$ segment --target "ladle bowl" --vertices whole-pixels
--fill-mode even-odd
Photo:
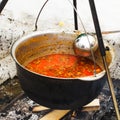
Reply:
[[[74,43],[74,48],[75,52],[77,55],[87,57],[93,54],[95,54],[93,53],[97,50],[98,46],[98,43],[96,37],[90,34],[84,33],[80,34],[75,40]]]

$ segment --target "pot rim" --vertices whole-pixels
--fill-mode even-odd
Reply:
[[[94,75],[85,77],[73,78],[62,78],[56,77],[48,76],[41,74],[39,74],[35,72],[33,72],[27,69],[22,65],[19,63],[15,56],[15,51],[18,45],[24,41],[29,39],[29,38],[41,35],[48,34],[69,34],[73,35],[78,33],[72,32],[74,33],[70,32],[63,32],[65,31],[61,32],[47,31],[36,31],[34,32],[33,32],[22,37],[14,42],[11,47],[11,55],[15,62],[24,69],[34,74],[45,77],[48,77],[56,80],[56,79],[60,80],[59,79],[67,80],[67,81],[75,79],[77,80],[86,81],[93,81],[97,80],[101,78],[105,75],[106,71],[104,70],[101,72]],[[112,56],[112,58],[111,62],[109,66],[109,69],[112,65],[114,56],[113,52],[111,52]]]

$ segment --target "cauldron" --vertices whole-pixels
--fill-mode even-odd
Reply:
[[[17,73],[21,86],[24,91],[28,96],[30,98],[39,104],[53,109],[73,109],[82,108],[82,107],[90,102],[98,96],[105,83],[107,78],[106,73],[104,69],[102,58],[100,54],[99,47],[95,53],[95,57],[96,63],[104,70],[96,75],[78,78],[61,78],[51,77],[33,72],[32,72],[24,67],[26,64],[36,58],[47,55],[57,53],[66,54],[70,54],[74,55],[73,43],[75,39],[78,35],[76,33],[54,32],[32,32],[34,33],[25,36],[16,41],[13,45],[11,51],[12,56],[16,64]],[[109,45],[110,50],[106,52],[107,62],[110,68],[113,58],[113,52]],[[91,56],[88,58],[92,60],[92,57]]]

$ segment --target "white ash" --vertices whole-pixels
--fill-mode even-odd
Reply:
[[[16,76],[16,70],[15,63],[12,58],[11,55],[9,55],[4,58],[0,60],[0,84],[4,82],[6,80],[10,78],[11,79]]]
[[[4,58],[5,57],[9,54],[12,43],[17,40],[25,34],[26,34],[31,31],[32,31],[32,27],[31,22],[28,21],[28,23],[23,21],[21,22],[17,20],[15,20],[12,18],[12,14],[10,13],[13,13],[9,11],[5,11],[1,16],[0,14],[0,25],[1,23],[0,27],[1,25],[0,34],[0,59]],[[33,19],[32,17],[31,19],[30,18],[29,14],[28,16],[25,16],[29,19],[30,19],[30,20]]]
[[[16,76],[16,70],[15,63],[12,58],[10,52],[12,44],[21,37],[26,34],[32,31],[33,30],[32,27],[31,23],[23,22],[21,22],[17,20],[12,19],[12,15],[10,11],[5,11],[4,13],[0,15],[0,25],[1,23],[0,28],[1,26],[0,33],[0,84],[4,82],[5,81],[10,78],[11,79]],[[7,15],[4,14],[8,13],[7,14]],[[30,18],[30,17],[31,16],[27,17]]]

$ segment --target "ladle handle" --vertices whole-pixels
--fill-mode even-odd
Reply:
[[[101,32],[98,19],[96,11],[95,5],[93,0],[89,0],[89,2],[91,10],[92,15],[95,28],[98,41],[98,43],[100,50],[102,56],[105,56],[106,55],[105,50],[104,44],[103,41]]]

